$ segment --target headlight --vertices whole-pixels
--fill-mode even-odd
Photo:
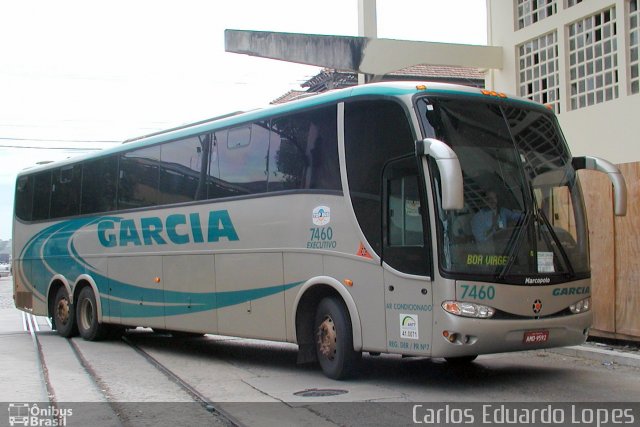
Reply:
[[[442,308],[449,313],[459,316],[477,318],[491,318],[495,313],[495,308],[468,302],[448,301],[442,302]]]
[[[570,305],[570,311],[574,314],[576,314],[586,312],[590,310],[591,303],[591,299],[590,297],[582,300],[574,304]]]

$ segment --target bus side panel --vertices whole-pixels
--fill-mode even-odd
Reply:
[[[33,291],[33,314],[38,315],[44,315],[48,312],[47,299],[47,293],[53,274],[44,265],[43,260],[29,259],[24,260],[30,264],[31,273],[28,277],[29,285]]]
[[[193,332],[218,333],[217,316],[214,310],[217,304],[215,280],[214,255],[172,255],[164,256],[162,264],[163,272],[163,287],[167,304],[165,308],[165,323],[167,329]]]
[[[282,253],[238,253],[234,254],[215,254],[215,269],[217,293],[217,303],[218,329],[221,334],[228,335],[284,341],[286,339],[284,295],[285,291]]]
[[[127,256],[120,256],[109,258],[108,267],[110,286],[110,313],[113,321],[120,316],[121,323],[126,325],[165,328],[164,315],[164,293],[162,289],[162,282],[155,279],[162,277],[162,256],[139,256],[131,254]]]
[[[388,341],[388,352],[422,356],[429,355],[431,351],[433,322],[433,287],[431,282],[426,280],[401,277],[397,274],[385,270],[384,274],[385,278],[386,307],[385,311],[387,320],[386,324]]]
[[[84,273],[91,278],[97,287],[99,294],[98,295],[102,318],[100,320],[107,323],[120,323],[119,315],[112,320],[112,318],[109,295],[109,288],[110,282],[108,278],[108,258],[103,256],[88,256],[83,259],[88,265]]]
[[[285,271],[285,283],[291,284],[295,283],[304,282],[311,278],[324,275],[323,266],[323,256],[319,254],[285,253],[283,256]],[[296,314],[294,311],[294,304],[301,287],[296,286],[290,289],[285,292],[285,304],[287,341],[291,342],[295,342],[295,324]]]
[[[333,277],[342,283],[347,279],[353,281],[353,286],[346,288],[353,297],[360,316],[363,350],[368,351],[384,352],[387,348],[386,341],[386,334],[383,273],[382,267],[372,261],[364,261],[360,262],[351,258],[332,256],[324,256],[324,263],[325,275]]]
[[[34,301],[36,298],[33,293],[33,290],[28,283],[26,283],[27,277],[31,277],[31,272],[32,260],[14,260],[13,267],[14,296],[16,307],[23,310],[31,311],[34,307]],[[44,313],[36,313],[40,315]]]

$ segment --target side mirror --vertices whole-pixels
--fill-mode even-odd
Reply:
[[[572,160],[572,165],[575,170],[593,170],[607,174],[613,185],[614,193],[614,212],[616,216],[622,216],[626,215],[627,205],[627,196],[626,183],[623,175],[615,165],[605,160],[595,157],[586,156],[582,157],[574,157]]]
[[[460,163],[454,151],[445,143],[436,139],[431,138],[427,138],[416,142],[416,153],[420,156],[428,156],[434,159],[441,175],[442,209],[447,210],[458,210],[463,209],[464,205],[463,178]]]

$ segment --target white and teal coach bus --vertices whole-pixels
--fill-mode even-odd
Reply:
[[[625,183],[617,168],[595,157],[572,157],[553,113],[542,105],[490,91],[444,84],[386,83],[359,86],[243,114],[222,117],[143,137],[93,155],[35,167],[20,174],[16,183],[14,233],[14,299],[18,309],[50,317],[60,336],[99,340],[110,331],[139,326],[184,333],[227,335],[297,343],[300,363],[317,361],[327,376],[341,379],[353,373],[363,352],[446,358],[450,362],[468,362],[481,354],[581,344],[586,338],[592,319],[587,220],[576,170],[601,170],[613,180],[616,214],[624,214],[626,207]]]

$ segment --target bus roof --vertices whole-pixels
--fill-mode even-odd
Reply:
[[[242,124],[328,104],[336,103],[353,97],[380,96],[393,97],[412,96],[419,93],[427,94],[458,95],[477,97],[489,95],[507,99],[521,103],[526,103],[529,107],[545,109],[542,105],[524,98],[509,96],[473,87],[446,83],[410,81],[405,82],[386,82],[361,85],[343,89],[334,90],[286,103],[246,112],[237,112],[176,127],[146,135],[129,139],[118,146],[79,156],[75,156],[67,159],[29,167],[17,175],[25,175],[107,155],[114,154],[187,137]]]

